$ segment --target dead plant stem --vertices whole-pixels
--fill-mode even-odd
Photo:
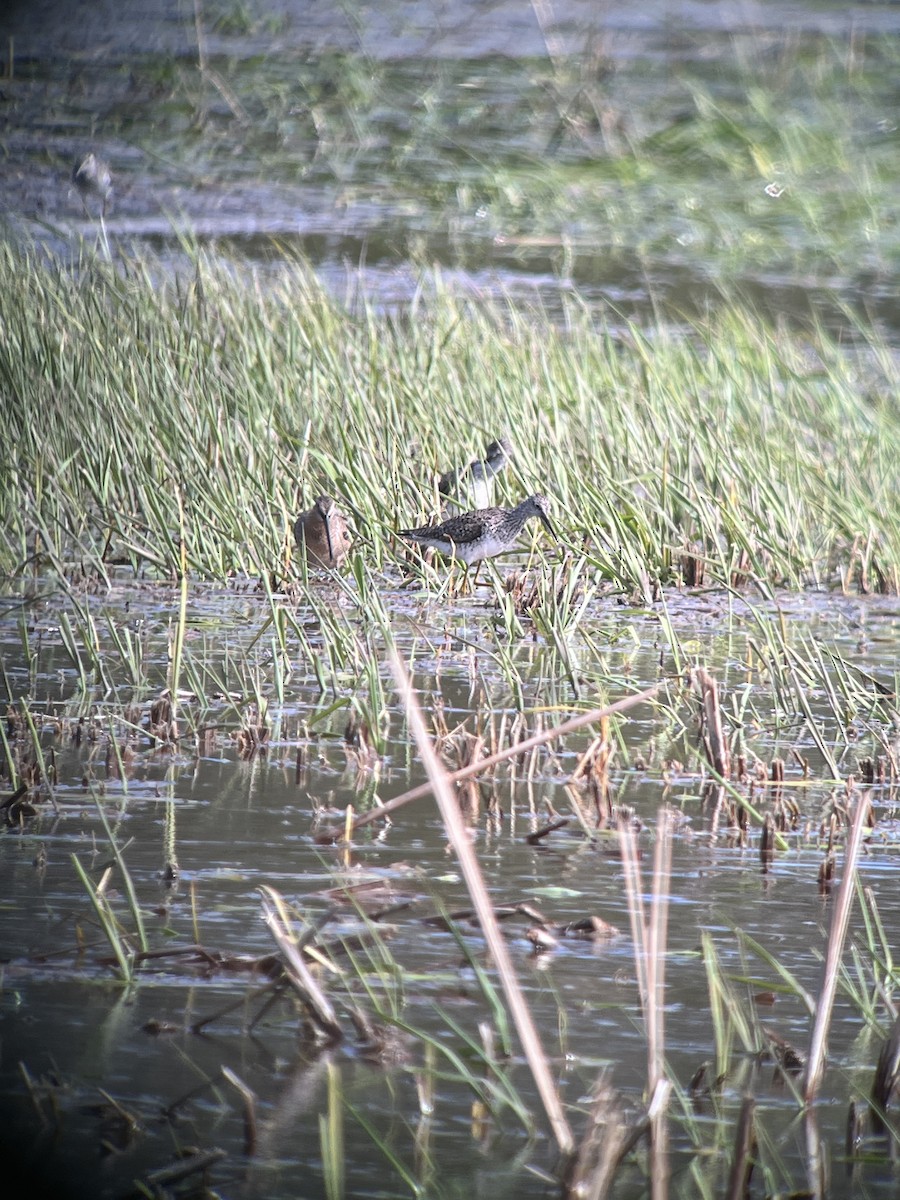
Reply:
[[[660,683],[602,708],[583,713],[558,726],[543,731],[502,751],[473,763],[453,773],[445,773],[447,784],[453,784],[489,769],[504,761],[525,753],[538,746],[590,724],[595,723],[612,714],[625,711],[645,701],[652,699],[666,684]],[[404,805],[429,794],[434,790],[431,780],[355,818],[352,827],[353,831],[377,819],[386,817]]]
[[[861,792],[857,797],[853,821],[846,844],[843,874],[836,898],[826,946],[822,977],[807,1062],[803,1093],[806,1104],[814,1102],[824,1070],[827,1047],[827,1038],[855,888],[855,880],[863,829],[869,809],[869,796]]]
[[[430,790],[434,792],[448,836],[479,919],[481,929],[504,991],[526,1057],[561,1153],[568,1155],[574,1148],[574,1140],[533,1019],[518,981],[507,945],[501,933],[483,875],[458,804],[450,785],[452,779],[438,758],[426,728],[422,712],[401,659],[394,653],[391,663],[398,690],[407,713],[407,719],[428,774]]]

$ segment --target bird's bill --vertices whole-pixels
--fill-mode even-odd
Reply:
[[[325,529],[325,534],[330,563],[334,561],[334,555],[331,536],[329,515],[326,511],[321,513]]]
[[[548,517],[545,513],[541,512],[537,515],[539,515],[541,522],[550,534],[554,541],[560,541]]]

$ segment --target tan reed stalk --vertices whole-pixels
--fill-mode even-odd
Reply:
[[[665,959],[667,936],[668,892],[671,867],[671,842],[668,811],[661,808],[658,817],[649,923],[645,918],[640,872],[633,830],[627,820],[620,819],[620,842],[630,920],[634,944],[635,966],[648,1045],[648,1080],[647,1093],[650,1119],[651,1193],[653,1200],[665,1200],[668,1194],[668,1135],[665,1112],[670,1086],[665,1077],[665,1030],[664,1019]]]
[[[827,1047],[827,1036],[831,1018],[842,956],[847,933],[855,888],[856,871],[863,830],[869,810],[869,795],[861,792],[857,797],[855,812],[845,850],[844,869],[834,906],[827,942],[821,983],[811,1038],[803,1089],[804,1100],[808,1105],[814,1101],[824,1070]]]
[[[534,1022],[516,975],[510,954],[501,932],[480,866],[451,786],[451,778],[437,756],[427,731],[421,709],[402,661],[396,651],[391,658],[392,669],[409,724],[428,775],[453,850],[456,855],[489,952],[494,963],[529,1066],[561,1153],[568,1155],[574,1150],[574,1140]]]
[[[721,778],[727,779],[730,773],[730,756],[727,742],[724,735],[717,683],[714,677],[703,667],[695,667],[691,672],[691,680],[700,696],[704,711],[705,725],[704,735],[710,763]]]
[[[335,1009],[312,975],[305,960],[301,944],[294,933],[286,905],[280,893],[266,885],[258,889],[262,897],[263,917],[273,938],[284,956],[284,965],[287,976],[295,990],[305,1003],[314,1022],[329,1041],[339,1041],[344,1037]]]

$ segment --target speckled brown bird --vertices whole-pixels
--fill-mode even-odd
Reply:
[[[310,565],[333,568],[338,566],[351,547],[346,520],[331,497],[322,495],[318,497],[310,509],[300,514],[294,525],[294,534],[299,550],[304,553]]]

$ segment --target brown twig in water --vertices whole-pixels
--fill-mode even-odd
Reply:
[[[244,1152],[247,1157],[252,1156],[255,1152],[257,1142],[256,1095],[250,1087],[233,1071],[228,1066],[222,1066],[222,1075],[238,1092],[242,1099],[244,1116]]]
[[[557,830],[566,826],[569,822],[568,818],[563,817],[552,822],[527,835],[525,840],[528,844],[533,845],[539,844],[541,840]]]
[[[725,1200],[743,1200],[749,1193],[749,1186],[754,1164],[752,1157],[756,1146],[755,1113],[756,1103],[752,1096],[747,1096],[743,1100],[735,1132],[734,1153],[725,1194]]]
[[[884,1130],[884,1117],[900,1084],[900,1016],[895,1021],[881,1049],[873,1082],[871,1095],[872,1107],[872,1126],[876,1133]]]
[[[605,707],[581,714],[558,726],[544,731],[453,773],[449,773],[442,767],[447,784],[452,784],[489,769],[501,762],[527,752],[533,748],[590,724],[599,722],[605,717],[624,711],[654,697],[666,684],[660,683]],[[388,802],[355,818],[352,827],[353,831],[370,822],[387,816],[406,804],[432,793],[433,786],[430,781],[412,789]]]
[[[242,995],[206,1016],[199,1019],[191,1024],[190,1031],[195,1034],[200,1034],[207,1025],[246,1005],[258,997],[273,993],[276,997],[284,992],[286,985],[285,980],[275,980],[246,995]],[[260,1018],[259,1014],[250,1024],[251,1029]],[[267,1000],[264,1011],[269,1007],[271,1001]]]
[[[167,1187],[184,1179],[197,1172],[205,1171],[213,1164],[228,1156],[225,1151],[217,1148],[208,1151],[196,1153],[168,1167],[160,1169],[149,1174],[145,1177],[146,1181],[154,1191]]]

